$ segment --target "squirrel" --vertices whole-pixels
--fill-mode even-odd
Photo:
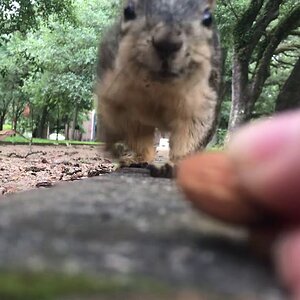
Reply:
[[[98,100],[98,118],[107,149],[112,152],[116,143],[123,142],[135,154],[131,162],[140,163],[152,163],[155,157],[154,138],[156,129],[170,133],[170,161],[174,164],[188,155],[205,148],[214,134],[216,128],[220,103],[218,95],[221,79],[221,53],[218,34],[214,24],[213,11],[216,0],[127,0],[124,4],[123,10],[118,19],[103,36],[99,49],[97,69],[97,84],[96,93]]]

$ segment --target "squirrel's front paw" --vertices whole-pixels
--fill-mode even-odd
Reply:
[[[134,162],[134,163],[125,164],[120,163],[120,168],[128,168],[143,169],[147,169],[149,165],[147,162],[138,163]]]
[[[159,167],[152,164],[148,165],[147,169],[150,171],[150,175],[151,177],[160,178],[175,178],[176,176],[176,168],[174,164],[170,163],[167,163],[162,166]]]

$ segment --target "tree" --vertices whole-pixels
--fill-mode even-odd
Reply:
[[[2,0],[0,4],[0,51],[1,55],[0,68],[0,93],[1,97],[0,104],[0,129],[2,129],[5,120],[9,113],[13,122],[13,126],[16,130],[18,119],[20,118],[25,102],[27,101],[26,96],[22,91],[22,87],[28,74],[28,70],[24,72],[23,65],[30,66],[30,61],[24,52],[22,54],[18,49],[18,42],[24,37],[26,32],[33,28],[37,28],[43,19],[45,22],[51,15],[55,14],[64,20],[71,20],[73,7],[72,4],[73,0],[37,0],[33,1],[29,0]],[[9,44],[10,49],[7,48]]]
[[[28,33],[24,45],[27,55],[30,57],[37,68],[26,81],[24,89],[31,100],[31,105],[34,106],[35,136],[40,137],[45,137],[46,135],[48,124],[55,124],[54,128],[50,125],[51,130],[58,128],[57,124],[65,123],[60,127],[67,127],[67,136],[72,126],[72,138],[75,138],[75,128],[78,128],[78,120],[82,120],[82,115],[92,109],[93,101],[92,93],[95,76],[95,67],[99,37],[103,29],[111,19],[111,17],[115,12],[115,5],[108,0],[96,1],[92,1],[78,0],[74,6],[75,23],[67,22],[62,23],[56,18],[49,18],[48,22],[40,26],[39,30]],[[90,18],[92,14],[95,18]]]
[[[276,101],[276,111],[282,111],[291,109],[300,106],[300,57],[299,57],[290,75],[286,81],[281,91],[280,92]]]
[[[29,34],[26,41],[26,47],[28,52],[33,59],[40,68],[40,70],[32,74],[25,84],[25,90],[32,100],[32,104],[35,108],[36,124],[37,131],[35,132],[37,137],[45,137],[48,121],[56,121],[57,109],[59,106],[61,115],[79,114],[76,112],[91,109],[92,99],[93,68],[96,57],[96,39],[94,33],[87,28],[74,27],[70,24],[61,24],[54,20],[49,23],[50,29],[46,26],[42,26],[40,31]]]
[[[18,31],[22,33],[25,33],[32,28],[37,27],[41,19],[46,20],[53,14],[57,14],[60,18],[67,19],[72,18],[73,0],[34,0],[36,1],[28,0],[1,0],[0,7],[0,35],[8,35]]]
[[[299,51],[300,47],[299,36],[295,37],[298,28],[300,24],[300,4],[294,1],[288,0],[254,0],[226,1],[224,0],[219,2],[216,13],[219,27],[221,31],[222,42],[226,49],[228,59],[226,63],[225,77],[226,85],[231,84],[231,97],[226,94],[226,98],[230,98],[231,104],[231,110],[228,127],[230,131],[254,117],[274,112],[275,100],[279,91],[282,87],[282,83],[289,76],[295,62],[299,56]]]
[[[232,87],[232,106],[229,125],[229,130],[233,129],[251,118],[251,114],[254,108],[255,104],[262,92],[266,81],[270,75],[270,64],[277,48],[289,35],[295,29],[300,25],[300,4],[282,0],[252,0],[242,15],[238,18],[234,27],[233,38],[233,64]]]
[[[19,34],[15,34],[4,46],[0,47],[1,55],[2,58],[0,64],[0,96],[1,94],[0,103],[0,130],[2,130],[6,119],[10,114],[13,129],[16,129],[18,120],[25,105],[26,97],[22,90],[23,83],[28,76],[30,68],[30,64],[25,57],[21,48],[17,46],[22,40]]]

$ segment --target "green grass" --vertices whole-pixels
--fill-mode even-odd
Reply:
[[[215,146],[211,147],[206,150],[208,152],[219,152],[224,150],[224,146],[216,145],[218,146]]]
[[[162,285],[146,280],[136,279],[128,280],[101,278],[91,278],[80,276],[68,276],[52,274],[36,274],[0,273],[0,300],[47,300],[64,299],[62,297],[75,296],[79,299],[83,299],[85,297],[98,295],[107,296],[118,296],[130,293],[148,293],[160,295],[167,293],[170,289]],[[97,299],[101,299],[99,296]]]
[[[43,139],[33,138],[33,144],[41,144],[41,145],[45,144],[49,144],[58,145],[56,144],[63,145],[69,144],[74,145],[98,145],[102,143],[96,142],[76,141],[67,140],[63,141],[59,141],[53,140]],[[21,143],[19,144],[29,143],[30,140],[18,135],[17,136],[13,136],[5,138],[4,141],[5,142],[16,144]]]
[[[3,130],[11,130],[12,128],[12,126],[8,124],[4,124],[3,126]]]

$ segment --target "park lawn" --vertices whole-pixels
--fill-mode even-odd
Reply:
[[[0,272],[0,300],[46,300],[69,299],[100,299],[131,299],[125,295],[136,294],[154,294],[153,299],[166,299],[164,296],[170,291],[170,287],[164,285],[147,279],[135,278],[99,278],[87,277],[82,275],[74,276],[70,276],[59,274],[48,274],[12,273]],[[141,299],[137,297],[132,297],[135,299]]]
[[[42,145],[45,144],[50,145],[48,144],[54,145],[58,145],[56,144],[63,145],[69,145],[67,144],[74,145],[99,145],[103,143],[99,142],[95,142],[81,141],[68,140],[60,141],[45,139],[33,138],[32,143],[34,144],[38,144]],[[29,143],[31,139],[27,139],[21,136],[17,135],[18,136],[13,136],[5,138],[3,142],[15,144],[20,144]]]
[[[12,128],[12,126],[8,124],[4,124],[3,126],[3,130],[11,130]]]

